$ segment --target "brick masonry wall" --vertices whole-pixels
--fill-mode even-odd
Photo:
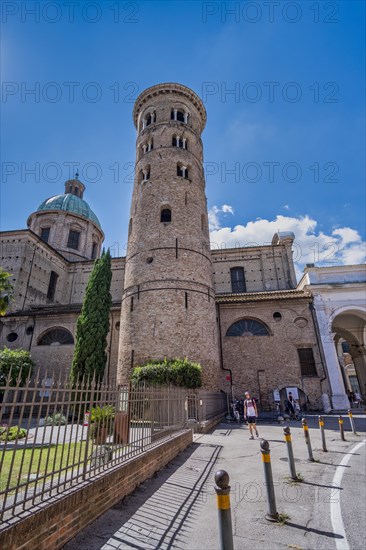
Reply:
[[[128,381],[133,367],[151,358],[160,359],[164,357],[186,357],[203,365],[203,384],[206,389],[218,387],[220,371],[212,261],[210,252],[204,177],[202,163],[203,152],[200,135],[205,121],[204,106],[196,95],[186,88],[173,84],[150,88],[137,99],[134,111],[138,129],[136,157],[136,172],[130,214],[129,234],[125,276],[125,285],[122,297],[120,345],[118,371],[119,382]],[[171,109],[177,109],[189,113],[188,122],[171,121]],[[156,121],[141,131],[141,118],[146,118],[152,110],[156,115]],[[188,140],[188,149],[182,149],[172,144],[175,136]],[[162,209],[171,209],[171,221],[166,223],[159,221]],[[188,167],[188,178],[177,175],[178,163]],[[153,149],[142,154],[142,146],[153,139]],[[150,180],[142,180],[140,171],[150,171]]]
[[[35,513],[14,524],[0,532],[1,547],[10,550],[56,550],[60,548],[80,531],[124,497],[132,492],[139,485],[168,463],[183,450],[192,443],[192,430],[187,430],[161,445],[98,477],[92,482],[87,482],[83,487],[69,492],[60,499],[43,507]]]
[[[245,391],[250,391],[253,396],[260,398],[264,409],[274,408],[273,390],[292,386],[296,386],[305,392],[310,401],[310,406],[316,408],[321,398],[321,388],[320,379],[324,377],[324,372],[307,299],[281,299],[280,303],[276,301],[252,302],[220,305],[221,327],[224,362],[224,367],[232,370],[233,376],[233,384],[235,396],[242,399]],[[247,335],[232,337],[225,335],[232,323],[245,318],[257,320],[265,324],[271,333],[267,336],[255,336]],[[302,376],[297,348],[312,347],[318,376]],[[222,389],[230,392],[230,384],[225,379],[227,371],[223,377]],[[282,318],[278,321],[274,320],[273,315],[276,311],[281,313]],[[323,384],[323,391],[327,389],[326,380]]]

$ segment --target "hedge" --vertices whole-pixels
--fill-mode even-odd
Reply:
[[[162,385],[169,384],[181,387],[190,388],[197,388],[202,386],[202,367],[197,363],[189,361],[186,357],[184,360],[177,358],[169,359],[165,358],[162,360],[151,360],[140,366],[135,367],[131,376],[132,383],[149,382]]]

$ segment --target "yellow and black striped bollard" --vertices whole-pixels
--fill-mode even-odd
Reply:
[[[296,471],[293,452],[292,444],[292,440],[291,436],[290,427],[286,426],[287,427],[283,428],[284,434],[284,438],[286,443],[288,458],[289,467],[290,471],[290,475],[293,480],[298,480],[298,475],[297,477]]]
[[[220,550],[234,550],[233,541],[232,525],[230,503],[230,495],[229,474],[224,470],[218,470],[215,475],[215,482],[218,487],[215,487],[217,498],[217,502],[219,522]]]
[[[319,427],[321,432],[322,446],[322,450],[325,452],[327,452],[326,442],[325,433],[324,422],[324,418],[321,416],[320,415],[318,419],[319,423]]]
[[[314,461],[313,453],[312,452],[312,448],[311,444],[309,431],[308,426],[306,419],[303,419],[302,422],[304,433],[305,441],[307,446],[308,452],[308,460],[310,461]]]
[[[344,431],[343,420],[342,416],[340,414],[339,419],[339,425],[341,440],[344,441],[345,441]]]
[[[265,483],[267,495],[267,502],[268,512],[265,516],[267,520],[274,522],[278,521],[279,516],[276,508],[276,504],[272,472],[270,454],[269,442],[263,439],[260,444],[260,448],[262,455],[262,459],[264,470]]]

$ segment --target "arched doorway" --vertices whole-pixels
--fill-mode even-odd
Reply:
[[[332,331],[335,335],[334,340],[337,348],[337,352],[340,362],[346,389],[350,388],[351,384],[347,373],[347,364],[344,360],[341,347],[343,342],[347,342],[347,352],[351,357],[357,379],[358,386],[365,402],[366,399],[366,311],[359,308],[356,309],[352,308],[348,309],[344,308],[343,310],[338,312],[333,318],[332,323]]]

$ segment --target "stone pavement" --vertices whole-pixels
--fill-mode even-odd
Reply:
[[[366,547],[365,525],[366,515],[366,467],[365,442],[366,416],[355,417],[358,435],[351,434],[347,417],[344,424],[347,442],[339,440],[338,419],[331,416],[325,417],[328,452],[323,452],[316,417],[308,418],[315,462],[309,462],[301,422],[290,422],[297,474],[304,480],[300,483],[290,483],[286,448],[283,437],[283,426],[268,422],[258,423],[259,435],[269,441],[278,512],[284,515],[284,524],[272,524],[265,519],[266,505],[262,463],[258,440],[249,440],[247,425],[222,423],[209,434],[196,437],[194,443],[152,479],[145,482],[131,495],[123,500],[98,519],[65,546],[63,550],[162,549],[175,549],[208,550],[219,549],[218,523],[213,473],[222,468],[230,474],[231,494],[231,507],[235,550],[258,549],[294,549],[357,550]],[[347,453],[359,443],[353,455]]]

